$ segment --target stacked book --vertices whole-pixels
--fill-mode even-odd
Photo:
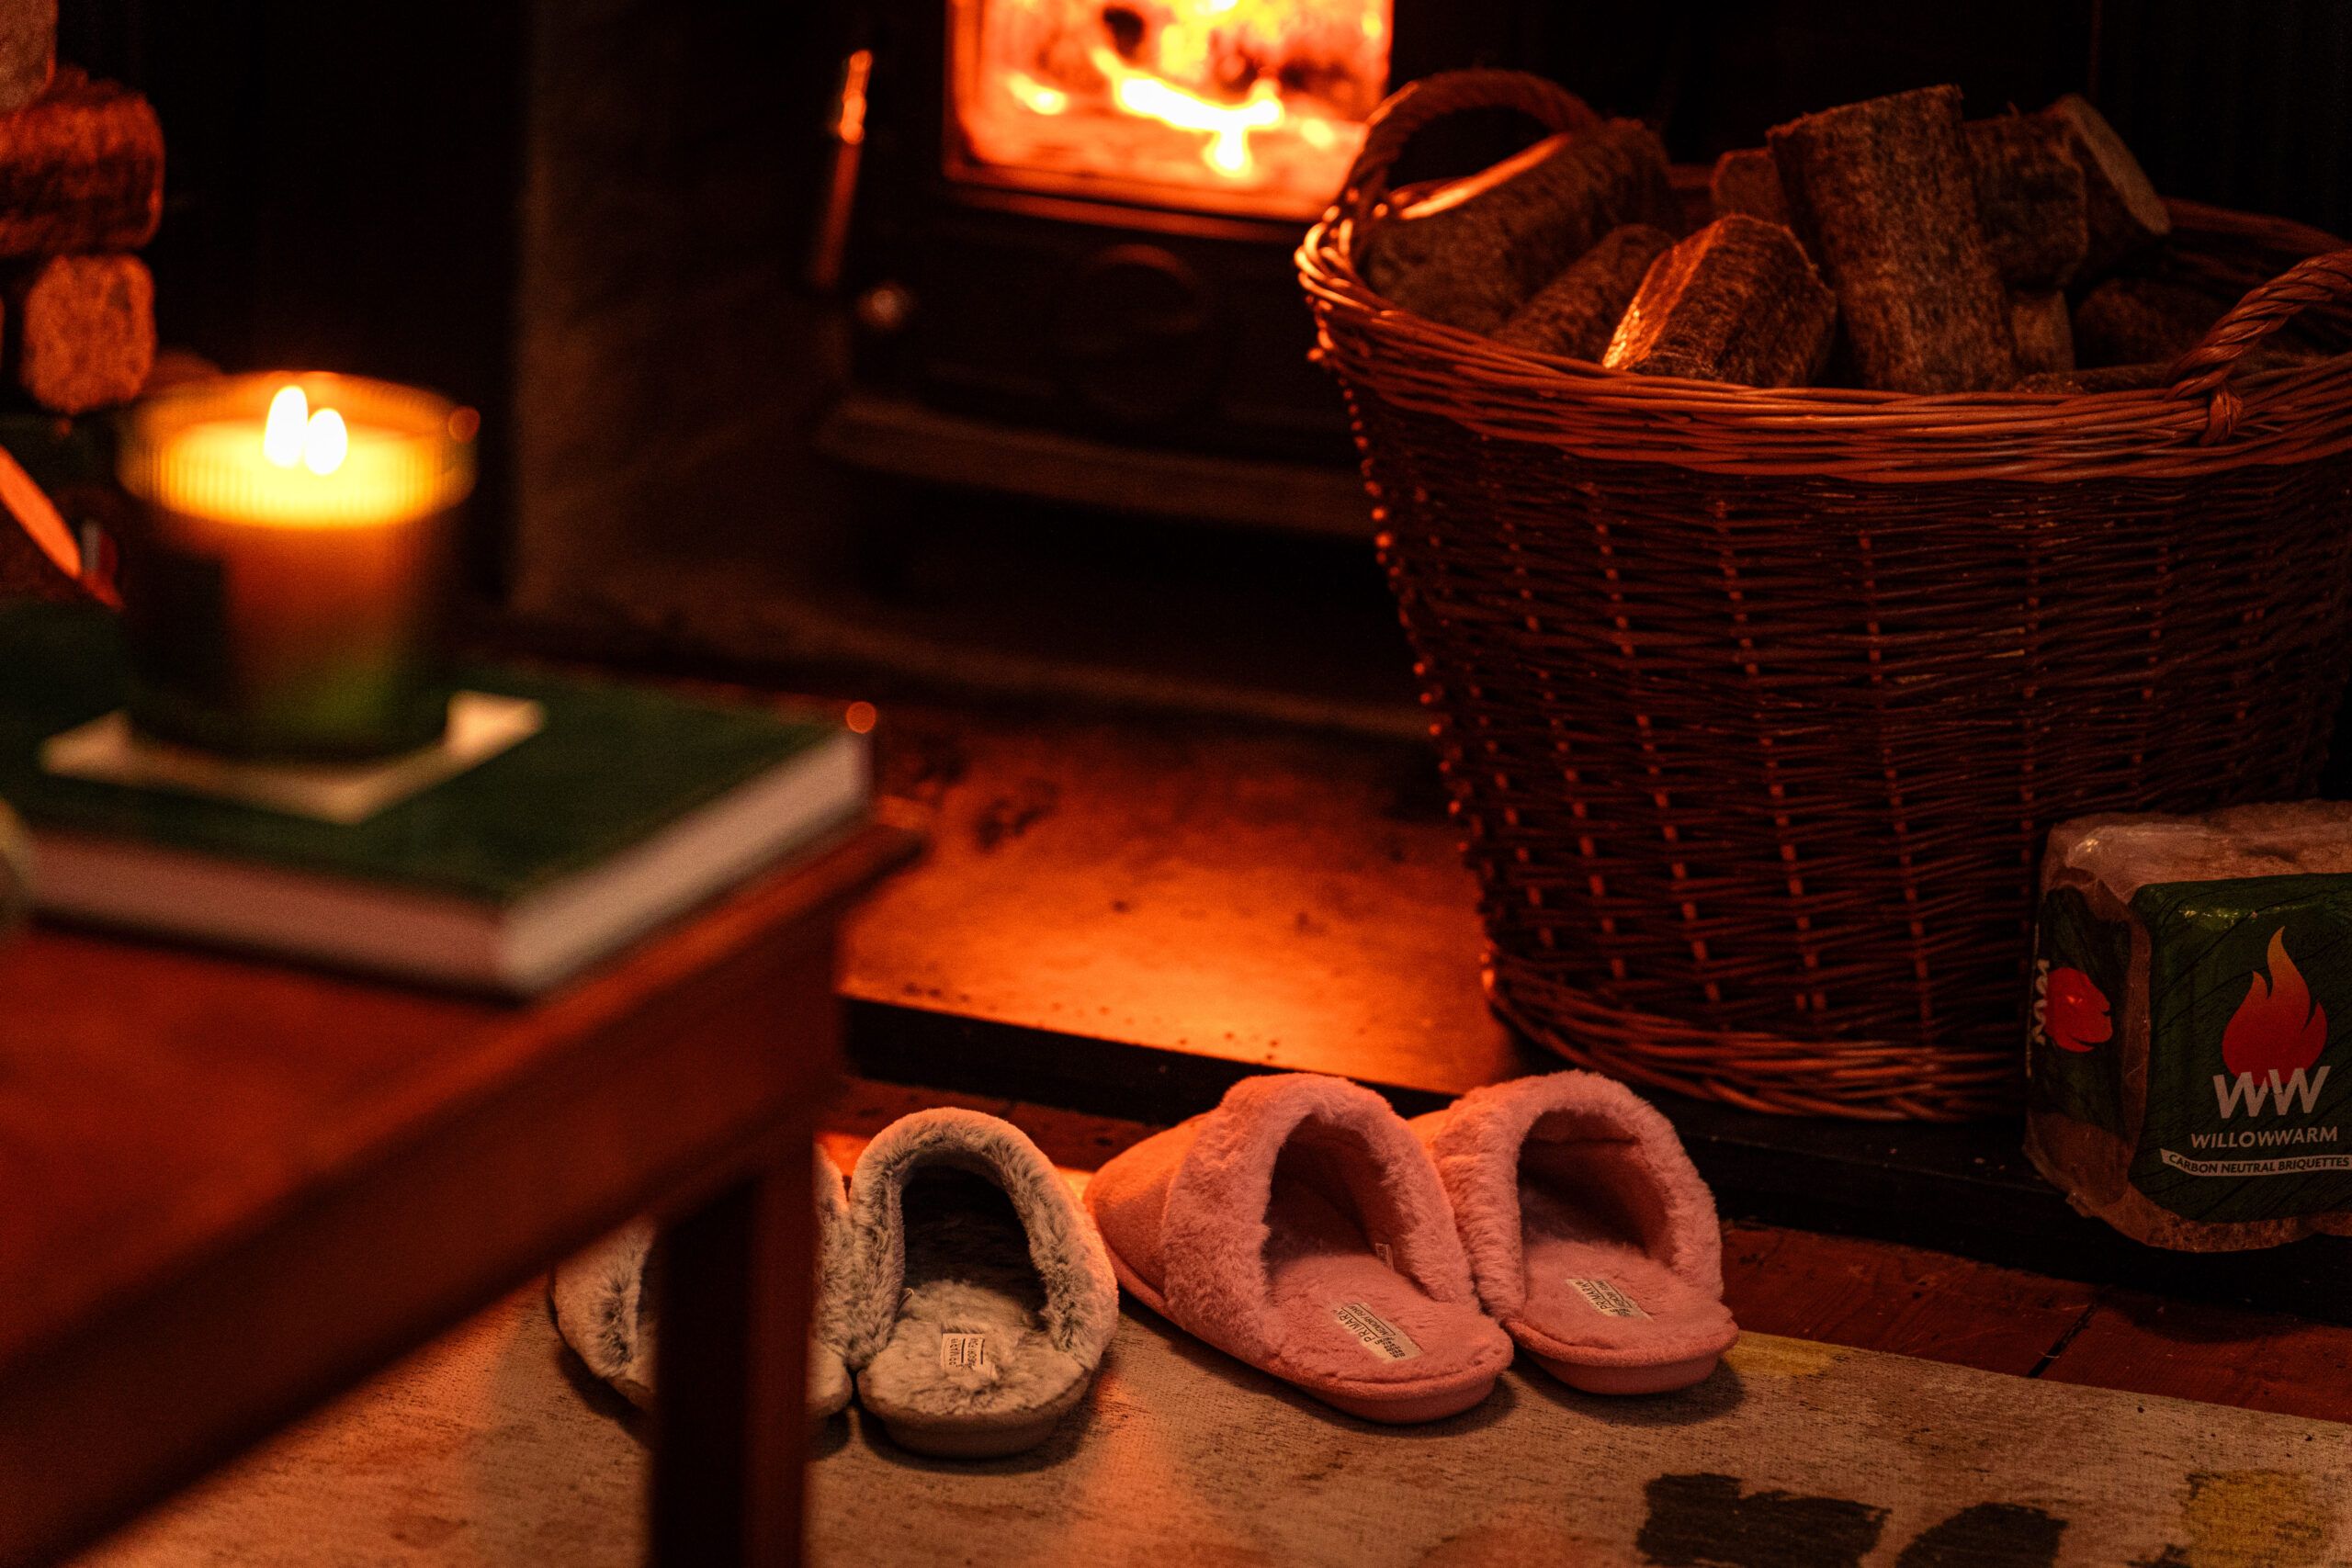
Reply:
[[[35,901],[52,918],[264,953],[458,988],[520,996],[543,992],[715,894],[839,832],[864,817],[869,796],[866,740],[833,716],[697,700],[643,686],[491,668],[464,671],[457,713],[474,715],[436,749],[359,769],[256,769],[139,742],[119,721],[126,671],[115,623],[94,605],[21,604],[0,609],[0,795],[29,827]]]

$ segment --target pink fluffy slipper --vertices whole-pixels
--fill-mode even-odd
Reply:
[[[1643,1393],[1683,1388],[1706,1377],[1738,1333],[1722,1300],[1721,1235],[1712,1197],[1666,1119],[1623,1084],[1589,1072],[1568,1071],[1484,1088],[1411,1124],[1436,1160],[1481,1297],[1489,1312],[1549,1371],[1574,1387],[1595,1393]]]
[[[1481,1311],[1442,1188],[1412,1132],[1377,1094],[1345,1080],[1312,1074],[1248,1078],[1227,1093],[1219,1108],[1140,1143],[1102,1168],[1085,1193],[1122,1285],[1149,1308],[1212,1345],[1356,1416],[1385,1422],[1429,1421],[1466,1409],[1484,1399],[1513,1353],[1508,1337]]]

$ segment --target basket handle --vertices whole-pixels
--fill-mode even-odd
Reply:
[[[1471,69],[1440,73],[1409,84],[1385,100],[1366,121],[1366,135],[1335,205],[1341,213],[1361,224],[1389,194],[1388,175],[1409,141],[1424,128],[1460,112],[1504,107],[1523,112],[1554,132],[1585,133],[1602,125],[1602,118],[1583,101],[1551,81],[1523,72],[1492,69]]]
[[[2209,445],[2227,440],[2234,432],[2242,412],[2242,400],[2227,382],[2244,355],[2309,306],[2335,302],[2352,302],[2352,247],[2311,255],[2286,272],[2253,289],[2171,367],[2169,397],[2183,400],[2210,396],[2207,423],[2199,443]]]

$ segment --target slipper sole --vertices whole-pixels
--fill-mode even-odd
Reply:
[[[1044,1443],[1060,1423],[1066,1408],[1044,1416],[1019,1422],[995,1423],[952,1422],[933,1423],[881,1417],[884,1429],[895,1446],[928,1457],[956,1459],[985,1459],[1007,1457],[1027,1451]]]
[[[1529,1355],[1551,1375],[1580,1392],[1604,1395],[1635,1395],[1666,1393],[1685,1389],[1705,1380],[1719,1363],[1720,1355],[1713,1353],[1673,1362],[1629,1366],[1599,1366],[1572,1362],[1530,1351]]]

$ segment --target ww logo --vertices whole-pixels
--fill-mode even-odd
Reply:
[[[2298,1066],[2283,1077],[2277,1068],[2269,1069],[2265,1081],[2251,1072],[2241,1072],[2233,1077],[2217,1073],[2212,1080],[2221,1114],[2225,1121],[2234,1116],[2242,1105],[2249,1115],[2275,1114],[2286,1114],[2298,1103],[2304,1113],[2313,1112],[2332,1068],[2323,1065],[2314,1073]]]
[[[2311,998],[2306,983],[2288,952],[2282,926],[2269,940],[2267,955],[2267,976],[2259,971],[2251,976],[2248,992],[2225,1027],[2222,1048],[2228,1072],[2213,1076],[2213,1084],[2221,1116],[2227,1121],[2243,1108],[2249,1116],[2289,1114],[2299,1105],[2305,1114],[2313,1111],[2332,1069],[2318,1064],[2328,1042],[2326,1011]]]

